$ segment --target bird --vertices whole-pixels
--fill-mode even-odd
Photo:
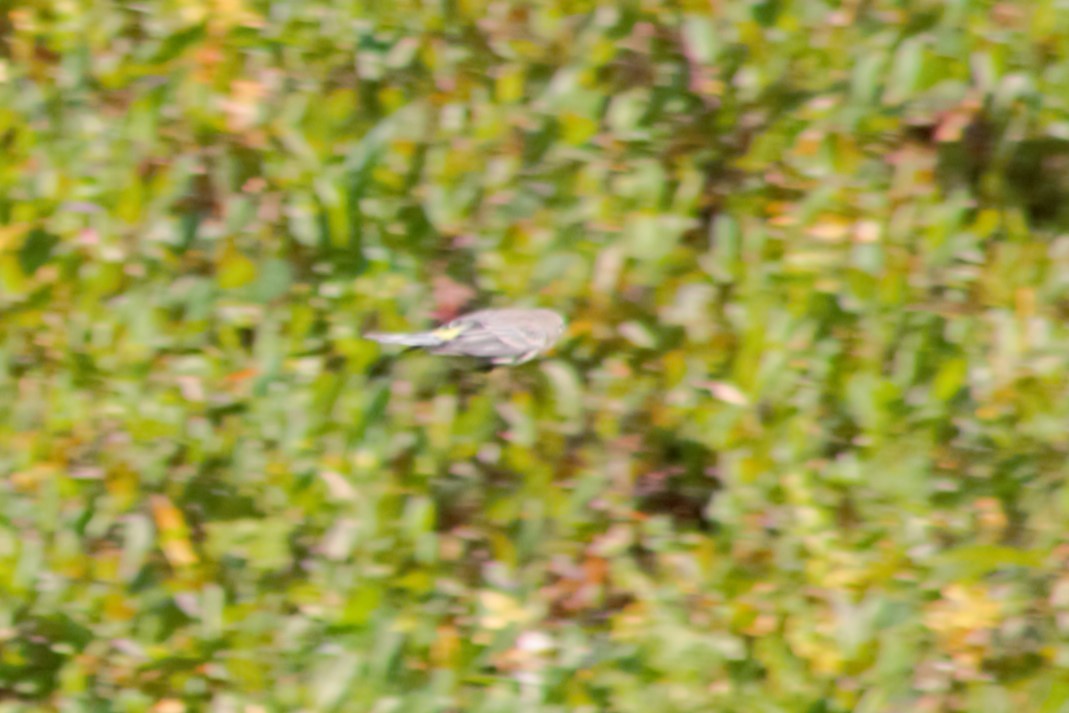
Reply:
[[[558,312],[548,309],[502,308],[480,310],[462,315],[433,330],[413,333],[389,333],[375,332],[367,333],[364,337],[382,344],[391,344],[424,349],[432,354],[466,356],[482,360],[494,365],[516,365],[529,361],[548,350],[561,336],[565,327],[565,320]]]

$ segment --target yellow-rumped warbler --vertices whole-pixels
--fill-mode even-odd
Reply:
[[[523,363],[549,349],[559,338],[564,331],[565,323],[561,315],[554,311],[546,309],[505,308],[480,310],[461,316],[434,330],[414,333],[368,333],[365,337],[383,344],[393,344],[423,348],[434,354],[471,356],[499,365],[511,365]]]

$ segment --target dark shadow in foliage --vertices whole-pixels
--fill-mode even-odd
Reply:
[[[829,691],[826,698],[822,698],[812,703],[804,709],[805,713],[846,713],[846,709],[834,704],[831,699],[835,692]]]
[[[213,458],[203,464],[198,474],[189,481],[182,497],[183,509],[197,520],[208,522],[215,522],[256,517],[260,514],[255,499],[248,493],[241,493],[222,477],[232,466],[221,459]]]
[[[38,269],[46,264],[50,258],[54,249],[59,243],[59,237],[40,229],[34,229],[26,237],[17,254],[18,263],[23,273],[27,275],[33,275]]]
[[[678,438],[675,434],[656,429],[647,438],[648,451],[645,460],[654,466],[640,475],[635,485],[636,508],[641,512],[653,515],[668,515],[678,526],[706,531],[714,525],[708,518],[708,505],[720,486],[713,476],[717,463],[715,453],[696,441]]]
[[[61,670],[68,659],[82,652],[95,638],[93,632],[65,614],[58,613],[43,617],[23,612],[16,616],[16,634],[4,643],[4,655],[0,663],[0,700],[30,700],[43,698],[52,693],[56,687]]]
[[[994,635],[995,644],[983,664],[983,670],[1004,685],[1011,685],[1024,682],[1035,676],[1036,672],[1043,669],[1048,662],[1047,657],[1043,652],[1046,647],[1044,631],[1057,625],[1033,610],[1027,618],[1022,618],[1018,626],[1001,628]],[[1002,578],[1008,582],[1028,575],[1024,573],[1003,572]]]
[[[1014,202],[1024,205],[1033,226],[1055,229],[1069,222],[1069,141],[1049,138],[1027,140],[1015,144],[1005,167],[1006,180],[1005,189]]]
[[[1023,207],[1032,226],[1055,231],[1069,221],[1069,140],[1047,136],[1014,142],[1004,140],[1001,135],[1002,129],[995,120],[983,115],[974,118],[962,132],[960,140],[937,142],[938,158],[937,177],[945,193],[961,187],[995,205]],[[913,137],[928,142],[935,142],[936,124],[927,124],[913,128]]]
[[[11,39],[14,34],[14,26],[11,18],[11,14],[13,3],[2,3],[0,6],[0,57],[7,59],[12,58]]]

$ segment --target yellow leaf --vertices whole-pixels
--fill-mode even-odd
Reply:
[[[524,75],[521,67],[510,66],[502,69],[496,78],[495,87],[495,91],[498,101],[505,103],[511,103],[517,101],[522,98],[524,90]]]
[[[217,279],[220,287],[224,289],[232,289],[241,287],[250,283],[256,278],[257,272],[256,264],[252,260],[235,250],[231,249],[226,252],[220,262],[217,274]]]
[[[161,494],[152,497],[150,503],[153,515],[161,540],[160,545],[167,560],[175,567],[183,567],[195,564],[198,560],[189,539],[189,530],[181,511],[167,498]]]
[[[504,629],[510,626],[521,624],[530,619],[530,615],[517,600],[503,593],[492,591],[484,591],[479,593],[479,600],[483,613],[481,620],[481,624],[484,628],[494,630]]]
[[[817,221],[806,230],[807,234],[815,238],[826,241],[833,242],[840,241],[848,235],[852,226],[852,222],[842,216],[832,215],[826,215],[820,217]]]

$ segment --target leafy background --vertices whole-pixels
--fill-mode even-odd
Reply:
[[[841,712],[1069,711],[1069,489],[1066,484],[1069,397],[1069,7],[1063,1],[773,0],[726,2],[183,0],[137,3],[38,0],[0,5],[0,709],[14,711],[399,711]],[[359,337],[364,330],[417,328],[476,305],[551,305],[570,316],[570,333],[551,358],[514,369],[475,374],[458,361],[390,353]]]

